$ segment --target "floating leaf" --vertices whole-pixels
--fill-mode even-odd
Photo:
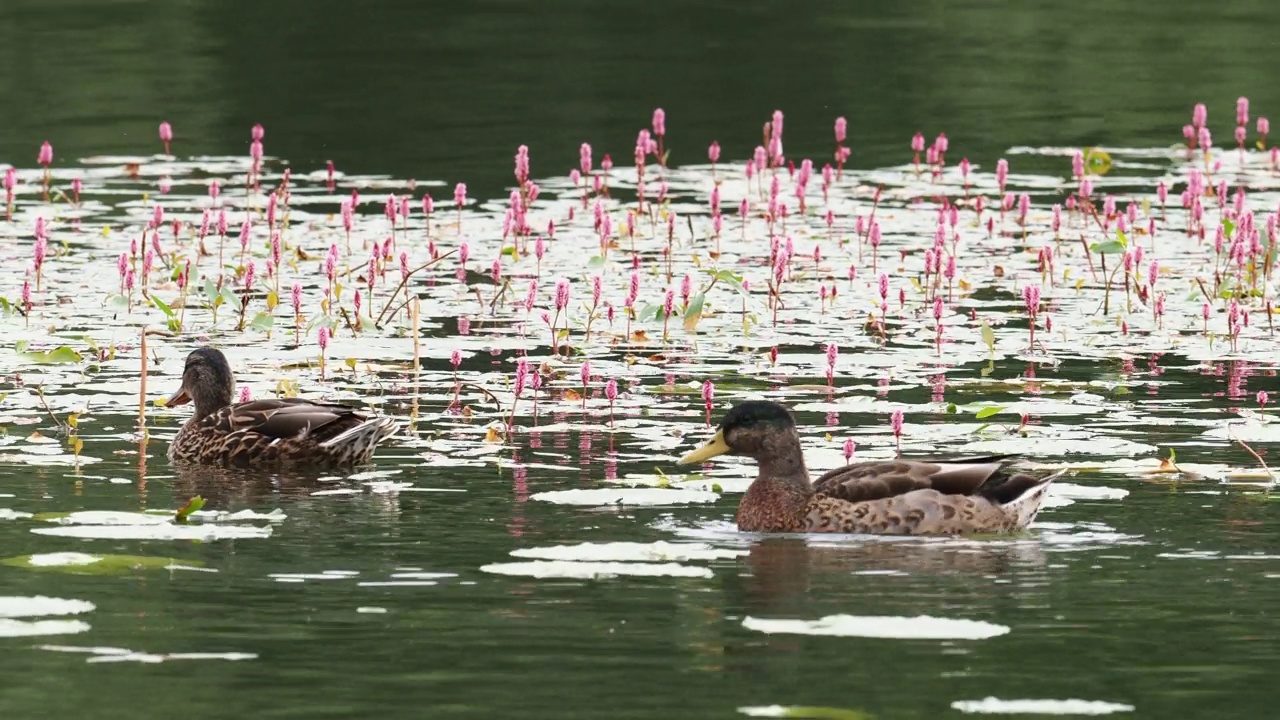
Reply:
[[[984,419],[995,415],[1007,409],[1002,406],[988,406],[978,410],[974,415],[975,419]]]
[[[205,564],[199,560],[184,560],[176,561],[172,558],[116,554],[92,554],[76,552],[56,552],[12,557],[0,559],[0,564],[37,571],[59,572],[84,575],[105,575],[124,574],[132,571],[145,570],[167,570],[177,566],[200,567]]]
[[[1095,147],[1084,148],[1084,161],[1088,172],[1099,176],[1107,174],[1112,167],[1113,163],[1111,156],[1107,152]]]
[[[44,351],[30,351],[26,349],[28,345],[26,341],[20,341],[15,345],[19,356],[26,361],[38,364],[61,364],[80,363],[84,358],[79,352],[68,346],[62,346]]]

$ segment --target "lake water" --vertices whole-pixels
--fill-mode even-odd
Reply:
[[[1266,680],[1280,655],[1280,523],[1260,459],[1273,466],[1280,428],[1256,393],[1280,399],[1276,343],[1263,308],[1277,286],[1268,274],[1235,296],[1253,319],[1232,344],[1226,320],[1231,281],[1211,243],[1226,210],[1206,199],[1207,240],[1190,237],[1177,197],[1199,157],[1175,147],[1197,101],[1206,103],[1223,167],[1210,174],[1246,191],[1259,225],[1280,206],[1280,177],[1260,150],[1238,155],[1230,134],[1236,97],[1280,120],[1269,2],[1116,6],[1112,2],[929,2],[852,8],[849,3],[659,2],[616,8],[597,3],[79,2],[8,0],[0,8],[4,114],[0,164],[21,169],[13,222],[0,222],[0,296],[16,304],[37,216],[53,222],[49,256],[30,320],[6,311],[0,365],[0,718],[714,717],[935,718],[990,711],[1152,718],[1267,717],[1277,695]],[[713,423],[736,399],[769,395],[796,409],[812,470],[839,465],[843,439],[856,438],[859,459],[893,456],[888,411],[905,408],[904,455],[1023,452],[1034,467],[1075,466],[1028,534],[980,539],[763,538],[736,533],[731,521],[751,465],[729,461],[684,478],[674,460],[709,435],[700,386],[714,379]],[[187,297],[182,338],[149,337],[149,398],[173,391],[187,351],[208,339],[223,347],[255,397],[290,389],[369,405],[407,424],[366,469],[325,478],[175,469],[163,455],[186,410],[149,408],[149,439],[136,433],[141,327],[165,328],[169,316],[118,285],[116,259],[143,230],[158,199],[182,232],[162,232],[149,292],[168,303]],[[194,255],[203,209],[232,209],[225,270],[243,280],[236,231],[251,216],[259,277],[269,257],[264,194],[244,190],[252,124],[266,126],[265,190],[294,168],[284,264],[254,287],[247,321],[264,312],[272,324],[238,330],[226,304],[215,322],[201,290],[222,244],[211,234],[189,296],[175,285],[167,263]],[[796,245],[773,322],[764,185],[742,174],[774,109],[786,112],[786,156],[828,162],[835,116],[848,117],[850,161],[825,200],[815,184],[784,226]],[[1050,231],[1050,207],[1075,192],[1069,150],[1106,146],[1116,166],[1096,183],[1160,232],[1130,238],[1147,253],[1129,286],[1099,281],[1098,228],[1079,216]],[[389,235],[397,245],[356,330],[337,320],[322,380],[315,337],[326,282],[318,267],[331,244],[349,269]],[[543,196],[528,212],[537,229],[558,224],[544,261],[503,254],[513,154],[524,143]],[[666,108],[671,169],[649,168],[649,198],[667,181],[669,205],[634,217],[637,240],[620,230],[637,201],[632,151],[655,106]],[[394,308],[381,329],[366,315],[396,291],[399,251],[416,265],[467,242],[473,259],[464,272],[450,255],[409,286],[422,304],[420,373],[412,372],[411,321]],[[617,163],[606,208],[617,237],[603,259],[584,193],[567,179],[584,141]],[[962,223],[947,230],[963,284],[919,282],[941,195],[962,206]],[[573,284],[572,359],[553,358],[540,314],[560,276]],[[517,357],[546,367],[536,412],[527,390],[516,404],[516,432],[503,441]],[[55,188],[82,177],[86,203],[43,202],[37,148],[53,142]],[[910,138],[948,135],[947,174],[914,173]],[[641,261],[640,341],[627,343],[622,306],[634,246]],[[1042,282],[1052,323],[1029,349],[1021,287]],[[1034,203],[1025,224],[1000,211],[994,162],[1010,159],[1010,189]],[[592,274],[620,314],[586,329]],[[414,212],[396,231],[380,214],[388,192],[412,196]],[[687,273],[708,310],[691,334],[679,286]],[[361,189],[351,253],[336,214],[352,186]],[[724,236],[713,242],[708,207],[716,180],[724,194]],[[876,212],[886,231],[874,252],[853,227]],[[208,511],[188,527],[167,518],[196,494]],[[297,278],[306,297],[297,336],[286,286]],[[160,157],[159,121],[173,123],[175,159]],[[841,346],[832,387],[824,375],[825,343]],[[578,396],[581,359],[593,364],[585,411]],[[663,290],[680,305],[663,343]],[[38,353],[68,347],[82,358],[41,364]],[[975,164],[973,187],[953,170],[961,156]],[[1140,293],[1169,292],[1162,318]],[[455,182],[469,185],[464,212],[451,204]],[[881,269],[893,279],[884,307],[875,287]],[[521,306],[531,278],[540,282],[535,310]],[[417,201],[427,191],[437,204],[429,226]],[[724,147],[721,168],[706,164],[711,140]],[[606,378],[623,386],[614,406],[601,393]],[[1046,274],[1035,263],[1042,245],[1057,259]],[[990,204],[980,221],[967,202],[980,193]],[[1172,447],[1181,473],[1156,472]],[[222,181],[222,206],[206,197],[210,179]],[[1157,181],[1170,185],[1168,211],[1155,199]],[[362,275],[344,275],[343,308]],[[943,306],[941,345],[931,308]],[[77,414],[76,439],[58,426]],[[327,188],[325,161],[343,173]],[[471,415],[447,412],[456,396]]]

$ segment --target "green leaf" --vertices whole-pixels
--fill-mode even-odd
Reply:
[[[49,564],[45,561],[33,564],[32,559],[39,556],[27,555],[0,559],[0,564],[8,566],[42,572],[58,572],[81,575],[115,575],[141,570],[164,570],[176,563],[197,567],[205,565],[201,560],[178,560],[162,557],[113,554],[85,554],[76,553],[66,555],[66,563]]]
[[[1172,463],[1176,463],[1176,452],[1174,448],[1170,447],[1169,450],[1169,455],[1168,460]]]
[[[981,336],[984,343],[993,355],[996,342],[996,338],[993,330],[989,324],[984,320],[981,324]]]
[[[1091,252],[1102,254],[1110,254],[1123,253],[1126,248],[1126,244],[1115,239],[1114,241],[1096,242],[1090,245]]]
[[[975,419],[984,419],[995,415],[1005,410],[1006,408],[1002,406],[988,406],[978,410],[974,415]]]
[[[167,304],[154,295],[150,295],[149,299],[152,305],[159,309],[169,318],[173,318],[176,312]]]
[[[212,278],[206,278],[203,286],[203,290],[206,300],[211,306],[215,306],[217,304],[216,300],[218,296],[218,292],[217,287]]]
[[[121,294],[115,294],[108,297],[104,305],[109,309],[116,310],[122,310],[127,309],[130,303],[128,296]]]
[[[705,301],[705,293],[699,293],[691,299],[688,307],[684,310],[683,325],[685,330],[691,332],[695,330],[701,316]]]
[[[186,504],[175,513],[174,521],[180,524],[186,524],[190,515],[200,510],[205,505],[205,501],[202,496],[196,495],[189,500]]]
[[[241,307],[241,299],[232,289],[229,285],[225,285],[222,289],[218,296],[222,303],[226,304],[238,312]]]
[[[605,263],[605,258],[602,256],[593,256],[588,262],[587,266],[588,270],[598,270],[604,267]]]
[[[946,414],[958,414],[958,408],[955,403],[949,403],[945,409]]]
[[[82,362],[84,358],[79,352],[68,346],[61,346],[45,351],[26,351],[27,341],[19,341],[15,348],[22,359],[37,364],[66,364]]]
[[[274,321],[273,316],[266,312],[258,312],[253,318],[250,323],[250,327],[263,331],[268,331],[273,327]]]
[[[1224,235],[1228,238],[1232,238],[1236,226],[1231,219],[1227,218],[1222,221],[1222,225],[1224,230]],[[1224,249],[1226,248],[1226,244],[1224,244]]]

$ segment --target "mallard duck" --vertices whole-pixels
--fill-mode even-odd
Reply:
[[[191,352],[186,360],[180,388],[165,401],[166,406],[194,403],[194,415],[180,428],[167,453],[170,460],[240,467],[328,467],[361,464],[370,459],[378,443],[396,431],[398,425],[390,418],[365,416],[350,406],[314,402],[298,398],[264,399],[232,404],[234,377],[223,352],[211,347],[204,347]]]
[[[739,530],[754,532],[825,532],[918,535],[1011,532],[1025,528],[1036,516],[1051,484],[1061,473],[1040,477],[1006,471],[1005,465],[1012,455],[943,460],[902,460],[861,462],[834,469],[810,482],[793,416],[785,406],[765,400],[739,403],[726,414],[712,440],[679,459],[680,464],[698,463],[723,454],[754,458],[759,466],[758,474],[741,501],[736,517]]]

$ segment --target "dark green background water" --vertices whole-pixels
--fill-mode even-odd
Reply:
[[[584,140],[624,161],[655,106],[667,109],[672,162],[703,162],[709,141],[719,139],[728,158],[745,158],[760,140],[760,128],[775,108],[785,111],[788,155],[827,157],[836,115],[849,118],[853,165],[864,167],[904,162],[912,133],[949,134],[953,156],[989,163],[1011,145],[1150,145],[1177,142],[1194,102],[1208,102],[1220,142],[1228,142],[1236,96],[1251,96],[1255,112],[1280,117],[1280,90],[1274,82],[1280,47],[1274,40],[1275,8],[1268,0],[1237,0],[1216,5],[1192,2],[1024,1],[808,2],[501,2],[174,0],[170,2],[8,0],[0,5],[0,95],[5,100],[0,159],[32,164],[41,141],[50,139],[62,159],[94,154],[157,152],[156,124],[171,121],[180,153],[230,153],[247,144],[251,124],[265,124],[267,151],[310,169],[331,159],[348,172],[469,182],[475,194],[495,194],[510,178],[510,159],[519,144],[530,145],[535,176],[569,171]]]
[[[1082,503],[1055,513],[1054,522],[1098,519],[1151,544],[1040,557],[999,548],[967,555],[813,550],[784,541],[755,546],[749,559],[713,563],[715,580],[519,581],[477,573],[515,547],[579,540],[671,539],[648,526],[659,510],[620,517],[539,504],[512,504],[512,475],[483,471],[420,471],[412,480],[468,490],[463,496],[299,500],[238,490],[241,505],[285,508],[291,517],[271,540],[197,545],[96,541],[94,552],[167,552],[216,567],[220,573],[84,579],[0,568],[0,594],[87,598],[97,603],[90,635],[48,638],[51,643],[113,645],[154,652],[258,652],[257,661],[86,664],[83,656],[31,650],[45,640],[0,639],[0,718],[733,717],[740,705],[827,705],[867,709],[882,718],[946,718],[952,699],[1074,697],[1133,703],[1143,718],[1264,717],[1274,709],[1278,586],[1275,563],[1158,559],[1157,554],[1188,548],[1241,553],[1277,551],[1273,505],[1138,485],[1123,503]],[[43,139],[53,141],[60,163],[85,155],[158,153],[157,122],[172,122],[179,155],[238,153],[255,121],[267,126],[267,151],[311,170],[330,158],[347,172],[468,182],[474,195],[496,196],[509,180],[515,146],[529,144],[536,176],[568,171],[583,140],[624,159],[655,106],[666,108],[673,162],[701,162],[709,140],[719,139],[729,160],[747,156],[773,108],[786,111],[788,155],[825,156],[834,116],[847,115],[855,166],[905,162],[912,133],[948,132],[954,155],[989,163],[1012,145],[1162,145],[1178,141],[1193,102],[1209,102],[1211,123],[1228,121],[1238,94],[1280,121],[1274,2],[995,2],[403,2],[77,2],[5,0],[0,5],[0,159],[30,166]],[[743,614],[812,618],[835,613],[972,616],[1014,627],[1003,639],[953,644],[761,635],[740,628]],[[27,511],[140,507],[138,487],[73,482],[61,470],[0,469],[0,489]],[[460,574],[434,588],[376,590],[344,581],[281,586],[268,573],[355,569],[375,581],[405,565]],[[148,507],[173,506],[192,491],[191,481],[169,476],[159,448],[153,452]],[[0,526],[4,555],[81,548],[76,542],[37,539],[20,523]],[[599,471],[572,472],[530,471],[533,491],[596,482]],[[95,474],[136,478],[135,460],[111,455],[109,440],[85,450],[110,459]],[[1223,378],[1187,373],[1173,392],[1192,398],[1222,391]],[[678,511],[688,521],[732,514],[732,497],[719,506]],[[850,575],[849,570],[888,566],[912,573],[901,578]],[[577,433],[548,444],[573,456],[584,446]],[[356,615],[359,606],[385,606],[388,614]],[[623,463],[620,472],[649,470],[649,463]]]

